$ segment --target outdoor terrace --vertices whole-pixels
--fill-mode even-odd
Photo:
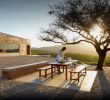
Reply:
[[[101,70],[99,71],[95,70],[95,66],[91,66],[87,68],[87,74],[86,76],[81,78],[79,83],[78,84],[74,83],[68,83],[70,82],[69,79],[65,81],[64,77],[64,73],[54,76],[54,78],[52,80],[50,77],[46,78],[39,78],[38,73],[38,72],[33,73],[31,74],[16,78],[11,80],[3,78],[2,77],[1,69],[5,67],[8,67],[13,66],[26,64],[33,63],[45,60],[49,61],[53,61],[55,59],[47,56],[17,56],[15,57],[1,57],[0,60],[0,77],[1,75],[0,82],[0,95],[1,99],[11,99],[15,98],[20,99],[20,98],[33,99],[35,98],[40,99],[44,98],[47,99],[57,99],[61,98],[68,99],[90,99],[94,98],[95,99],[99,99],[110,98],[110,94],[109,96],[110,90],[110,68],[106,66],[106,68],[105,66],[102,72]]]

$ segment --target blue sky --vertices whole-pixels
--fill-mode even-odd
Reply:
[[[48,28],[49,24],[54,21],[52,17],[48,13],[49,9],[50,9],[48,5],[52,5],[57,3],[61,0],[0,0],[0,32],[2,32],[18,36],[26,38],[31,40],[32,46],[33,47],[42,47],[55,45],[57,45],[53,43],[43,42],[37,39],[37,36],[40,32],[41,28]]]

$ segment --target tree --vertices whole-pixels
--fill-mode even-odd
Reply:
[[[55,22],[52,23],[49,29],[43,30],[43,33],[45,33],[41,35],[41,39],[47,41],[56,42],[54,43],[71,44],[76,44],[81,42],[85,42],[89,43],[93,45],[95,49],[98,54],[99,58],[98,60],[97,69],[102,69],[105,58],[107,53],[110,49],[109,45],[110,43],[110,0],[64,0],[64,1],[59,3],[58,5],[54,5],[50,7],[51,9],[49,12],[49,14],[54,16],[55,18]],[[94,26],[100,27],[100,31],[96,34],[93,33],[92,30],[97,27]]]

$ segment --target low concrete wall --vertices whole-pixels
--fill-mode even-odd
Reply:
[[[0,57],[3,56],[19,56],[21,54],[17,53],[0,53]]]
[[[44,61],[42,62],[41,62],[29,64],[17,66],[5,68],[2,69],[2,77],[9,78],[7,79],[12,79],[18,77],[26,75],[37,71],[37,68],[46,66],[49,62],[48,61]]]

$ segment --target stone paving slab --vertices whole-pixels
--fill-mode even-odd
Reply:
[[[9,98],[9,99],[16,98],[20,99],[22,98],[27,99],[32,98],[30,99],[34,98],[39,99],[45,98],[46,99],[51,99],[55,100],[60,98],[67,99],[83,99],[85,100],[86,97],[87,100],[94,99],[101,100],[105,98],[110,98],[110,94],[109,96],[110,90],[110,76],[107,74],[110,74],[110,68],[105,68],[104,71],[98,71],[97,75],[94,82],[90,92],[88,92],[73,90],[67,89],[54,87],[50,86],[45,86],[41,84],[36,84],[34,81],[33,83],[23,82],[14,81],[14,80],[1,79],[0,84],[0,97],[4,99]]]
[[[38,72],[28,75],[25,76],[20,78],[15,79],[14,81],[22,82],[33,83],[41,84],[45,86],[49,86],[61,88],[65,88],[70,89],[83,91],[90,92],[96,76],[97,75],[97,71],[87,71],[87,73],[85,77],[84,76],[80,77],[80,80],[78,84],[78,82],[73,80],[71,82],[69,78],[70,77],[68,72],[68,80],[65,80],[65,73],[59,74],[58,74],[52,79],[51,80],[50,76],[47,78],[39,78]]]
[[[1,77],[0,78],[0,100],[5,99],[17,99],[19,100],[24,99],[22,100],[34,99],[38,100],[45,99],[50,99],[54,100],[59,99],[74,100],[78,99],[91,100],[89,99],[96,100],[110,99],[110,67],[104,67],[104,69],[102,70],[97,71],[97,75],[94,82],[90,92],[79,91],[77,90],[72,90],[63,88],[59,88],[50,86],[45,86],[41,84],[24,82],[20,82],[12,80],[8,80]],[[21,59],[22,57],[12,57],[12,59],[8,58],[0,59],[1,66],[2,64],[3,66],[1,67],[7,67],[11,65],[18,65],[22,63],[22,64],[26,63],[26,60],[31,63],[38,61],[35,55],[35,58],[31,57],[30,57],[32,60],[26,57],[24,57],[23,56],[23,60],[18,61],[18,59]],[[88,71],[95,71],[96,66],[92,66],[88,68]],[[43,58],[46,59],[48,58]],[[24,63],[23,61],[24,60]]]

